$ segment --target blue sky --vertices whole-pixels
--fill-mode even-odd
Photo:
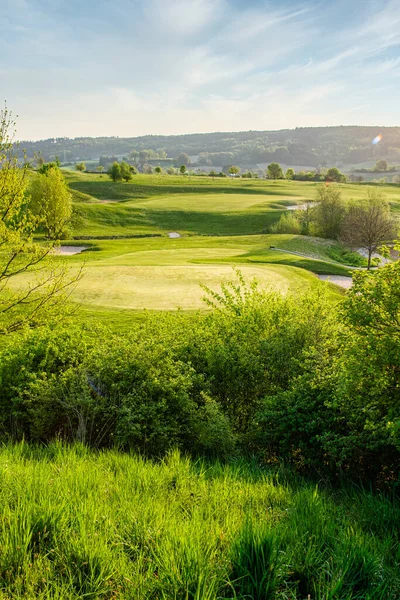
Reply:
[[[398,125],[400,100],[400,0],[321,0],[314,2],[290,1],[236,0],[0,0],[0,75],[1,95],[18,118],[19,139],[112,135],[118,136],[291,128],[302,126],[353,124],[366,125]]]

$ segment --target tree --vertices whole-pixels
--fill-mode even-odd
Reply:
[[[102,165],[98,165],[96,168],[96,170],[100,172],[101,174],[104,170],[104,166]]]
[[[82,163],[77,163],[75,166],[76,170],[82,172],[86,170],[86,166],[84,162],[80,162]]]
[[[162,168],[160,166],[156,166],[155,168],[155,172],[158,174],[162,173]]]
[[[372,256],[385,241],[392,241],[396,236],[398,232],[398,221],[390,214],[390,206],[380,192],[369,188],[367,196],[362,202],[352,204],[349,209],[344,219],[341,235],[342,240],[350,246],[365,249],[368,254],[368,269],[370,269]]]
[[[329,169],[328,170],[325,177],[326,182],[327,181],[340,183],[344,183],[347,179],[345,175],[340,172],[336,167],[333,167]]]
[[[294,178],[295,174],[294,170],[292,168],[288,168],[285,176],[287,180],[292,180]]]
[[[388,164],[386,160],[385,160],[382,159],[377,161],[375,166],[373,169],[373,171],[378,172],[386,172],[388,168]]]
[[[267,168],[268,178],[272,179],[275,181],[277,179],[283,179],[283,172],[281,167],[278,163],[274,162],[270,164],[269,164]]]
[[[110,166],[108,170],[108,174],[110,177],[114,182],[121,181],[122,179],[121,167],[120,167],[119,163],[115,161]]]
[[[125,162],[123,160],[120,165],[120,171],[122,179],[123,179],[127,182],[131,180],[132,180],[132,174],[130,166]]]
[[[341,197],[340,190],[331,185],[322,185],[317,188],[316,195],[317,206],[313,209],[312,216],[312,221],[314,225],[316,234],[322,237],[332,239],[338,239],[340,235],[345,212],[345,206]]]
[[[135,163],[136,163],[139,155],[139,152],[137,150],[133,149],[129,154],[128,159],[129,157],[129,160]]]
[[[182,152],[176,157],[175,162],[176,165],[185,165],[186,167],[191,163],[190,158],[186,153]]]
[[[187,170],[186,165],[182,164],[180,167],[180,173],[183,174],[181,175],[186,174]]]
[[[32,213],[30,197],[27,193],[27,177],[29,166],[26,162],[21,166],[19,162],[17,149],[14,143],[14,135],[15,124],[7,107],[0,113],[0,335],[10,334],[25,327],[36,327],[67,314],[71,311],[67,302],[71,286],[79,279],[80,274],[72,278],[60,261],[51,255],[55,242],[44,245],[36,244],[33,237],[38,225],[38,218]],[[23,274],[27,275],[23,286],[13,284],[17,277]]]
[[[241,169],[237,166],[233,165],[229,168],[229,172],[231,175],[235,175],[239,174],[240,170]]]
[[[344,322],[350,329],[344,339],[344,349],[339,360],[340,386],[336,394],[338,403],[346,423],[346,431],[349,441],[338,439],[338,445],[340,454],[347,446],[356,456],[356,464],[359,470],[361,463],[359,456],[366,455],[365,466],[381,471],[381,465],[391,465],[395,473],[399,465],[398,455],[394,450],[400,451],[400,352],[400,261],[395,261],[380,268],[375,272],[359,271],[353,275],[353,285],[347,294],[343,307]],[[391,469],[387,467],[385,475],[389,476]],[[359,439],[355,440],[353,435],[358,435]]]
[[[59,240],[66,234],[69,222],[72,215],[72,197],[67,184],[61,171],[54,163],[53,166],[43,173],[39,172],[33,181],[30,188],[32,213],[38,217],[38,223],[44,227],[48,239],[53,240]]]
[[[141,150],[139,153],[139,162],[143,163],[141,164],[145,163],[151,158],[149,150]]]

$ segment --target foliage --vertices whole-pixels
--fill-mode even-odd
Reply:
[[[3,430],[34,441],[46,442],[56,437],[88,443],[96,447],[113,445],[142,452],[147,455],[158,456],[174,446],[195,453],[223,456],[233,451],[234,438],[227,420],[221,413],[217,405],[207,394],[202,380],[190,366],[165,352],[162,335],[152,343],[138,330],[137,335],[126,340],[113,338],[109,340],[99,331],[97,343],[80,330],[68,328],[39,332],[25,341],[18,340],[3,353],[0,380],[2,388]],[[16,368],[21,376],[15,377]]]
[[[400,363],[399,301],[400,263],[393,263],[381,268],[375,273],[359,272],[354,275],[354,284],[338,313],[336,331],[332,330],[329,340],[321,346],[322,352],[312,371],[306,367],[294,387],[267,397],[259,416],[259,444],[269,458],[275,456],[285,459],[301,470],[328,474],[332,477],[340,473],[371,480],[383,487],[395,484],[398,477],[400,438],[400,397],[398,391]]]
[[[315,168],[321,165],[343,164],[352,165],[376,160],[377,149],[381,159],[398,158],[400,143],[399,127],[389,127],[380,129],[384,139],[378,148],[371,145],[371,141],[376,135],[376,127],[339,127],[306,127],[293,130],[269,131],[224,132],[167,136],[154,135],[131,138],[104,137],[68,139],[64,138],[43,140],[39,142],[29,142],[25,144],[29,157],[33,157],[34,150],[39,150],[48,161],[53,154],[63,155],[64,150],[72,163],[82,156],[94,159],[100,156],[108,156],[108,164],[118,155],[128,155],[134,149],[130,160],[137,160],[139,153],[145,152],[148,156],[141,161],[162,159],[165,155],[159,151],[167,152],[168,156],[177,157],[181,153],[191,156],[199,156],[200,164],[211,164],[216,167],[228,164],[247,164],[269,163],[274,161],[294,166],[305,165]],[[177,159],[177,166],[185,162]]]
[[[121,181],[122,179],[121,167],[119,163],[117,162],[113,162],[110,166],[108,170],[108,174],[113,181],[116,182]]]
[[[181,152],[176,158],[175,161],[175,165],[178,166],[185,166],[187,167],[190,163],[190,157],[185,152]]]
[[[278,222],[271,226],[270,231],[272,233],[276,233],[280,234],[283,233],[287,233],[300,234],[302,230],[301,224],[298,218],[295,214],[289,212],[281,215],[281,216]]]
[[[327,172],[325,178],[326,181],[329,182],[344,183],[346,180],[346,176],[339,171],[336,167],[332,167],[327,170]]]
[[[378,172],[386,172],[388,169],[388,162],[385,160],[382,159],[377,161],[375,166],[373,169],[373,171]]]
[[[77,171],[82,172],[86,170],[86,164],[83,162],[79,163],[76,163],[75,167]]]
[[[62,313],[68,313],[66,302],[70,286],[78,278],[69,276],[64,266],[51,260],[49,254],[52,248],[52,244],[44,246],[34,242],[34,233],[38,226],[38,220],[31,211],[30,199],[26,192],[28,165],[20,166],[13,139],[14,124],[7,108],[0,113],[0,336],[29,326],[34,327],[47,322],[51,317],[60,318]],[[14,285],[23,274],[30,274],[30,281],[23,287]],[[58,167],[48,169],[48,177],[53,177],[53,171],[58,181]],[[39,174],[39,178],[47,175]]]
[[[317,188],[316,197],[318,204],[313,210],[312,219],[316,235],[330,239],[339,239],[346,210],[341,194],[340,189],[333,185],[322,185]]]
[[[234,165],[229,168],[229,173],[232,175],[236,175],[240,173],[240,168]]]
[[[344,242],[350,246],[367,250],[368,254],[368,269],[370,268],[372,255],[376,252],[381,244],[386,241],[393,241],[398,232],[399,225],[395,217],[391,215],[389,204],[377,190],[368,190],[367,197],[358,203],[353,202],[348,209],[345,216],[341,231],[341,236]]]
[[[351,439],[344,447],[344,452],[349,452],[348,444],[357,445],[356,455],[362,456],[362,468],[372,470],[382,463],[388,466],[387,476],[390,477],[390,465],[396,463],[397,452],[400,448],[400,392],[399,388],[400,372],[400,294],[400,262],[395,262],[380,268],[375,274],[357,273],[354,277],[354,285],[345,302],[343,309],[344,318],[349,328],[342,355],[339,360],[339,367],[341,374],[336,397],[336,404],[344,414],[351,428],[361,432],[358,440]],[[352,404],[347,404],[350,397]]]
[[[132,180],[132,170],[130,166],[126,162],[122,161],[120,164],[120,172],[122,179],[126,181],[127,182],[131,180]]]
[[[55,165],[43,171],[45,164],[43,166],[33,181],[30,187],[29,192],[31,196],[31,207],[33,214],[38,217],[38,222],[44,229],[49,240],[58,240],[66,237],[72,214],[72,197],[64,177],[60,169]]]
[[[95,446],[116,446],[158,457],[173,446],[200,455],[228,457],[236,447],[244,453],[255,452],[266,462],[285,460],[303,472],[336,478],[341,472],[386,486],[396,482],[400,452],[399,431],[400,406],[397,390],[400,370],[398,321],[399,315],[400,263],[394,263],[372,275],[360,273],[355,276],[355,285],[340,309],[335,309],[325,287],[302,295],[283,297],[279,294],[260,290],[255,282],[247,285],[239,271],[236,280],[222,285],[220,292],[206,289],[206,302],[213,311],[204,316],[149,317],[133,326],[130,333],[122,337],[99,334],[86,339],[80,330],[39,332],[8,345],[1,356],[0,381],[2,392],[1,412],[4,435],[23,436],[28,440],[46,442],[58,435],[69,440],[80,440]]]
[[[274,180],[279,179],[283,179],[284,177],[282,169],[279,163],[274,162],[270,164],[269,164],[267,169],[267,173],[269,178]]]
[[[357,252],[350,251],[345,247],[341,245],[330,245],[327,253],[330,259],[331,259],[344,264],[354,266],[359,266],[363,267],[366,266],[366,259]]]
[[[292,180],[294,177],[295,173],[293,169],[292,168],[288,168],[286,171],[286,172],[285,176],[287,180]]]

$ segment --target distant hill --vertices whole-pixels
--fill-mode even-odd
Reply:
[[[140,151],[151,150],[158,152],[165,151],[168,158],[174,158],[183,152],[188,154],[197,164],[207,166],[226,164],[254,165],[276,161],[289,165],[306,165],[310,167],[337,166],[342,167],[375,161],[379,158],[383,158],[394,164],[400,164],[400,127],[385,127],[340,126],[330,127],[298,128],[291,130],[193,134],[164,136],[154,135],[127,138],[105,137],[60,138],[21,143],[21,148],[25,148],[29,157],[33,156],[35,152],[41,152],[45,160],[51,160],[57,155],[62,162],[73,162],[77,160],[98,160],[101,155],[123,157],[129,155],[132,150]],[[378,134],[382,134],[382,141],[374,146],[371,142]]]

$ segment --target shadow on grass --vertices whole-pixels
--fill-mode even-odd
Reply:
[[[81,193],[91,196],[100,200],[114,200],[125,201],[137,198],[141,199],[145,198],[170,194],[236,194],[278,196],[299,196],[294,191],[289,189],[282,191],[281,187],[271,188],[258,187],[242,185],[241,186],[233,185],[175,185],[137,185],[133,183],[115,183],[111,181],[74,181],[69,184],[71,189]]]
[[[278,221],[283,211],[266,209],[255,212],[243,212],[221,213],[190,211],[146,210],[132,206],[110,205],[79,205],[76,212],[76,230],[74,234],[86,233],[93,236],[97,225],[101,230],[98,235],[103,235],[107,233],[111,235],[126,235],[130,233],[154,233],[162,231],[176,231],[199,235],[241,235],[266,233],[273,224]]]

